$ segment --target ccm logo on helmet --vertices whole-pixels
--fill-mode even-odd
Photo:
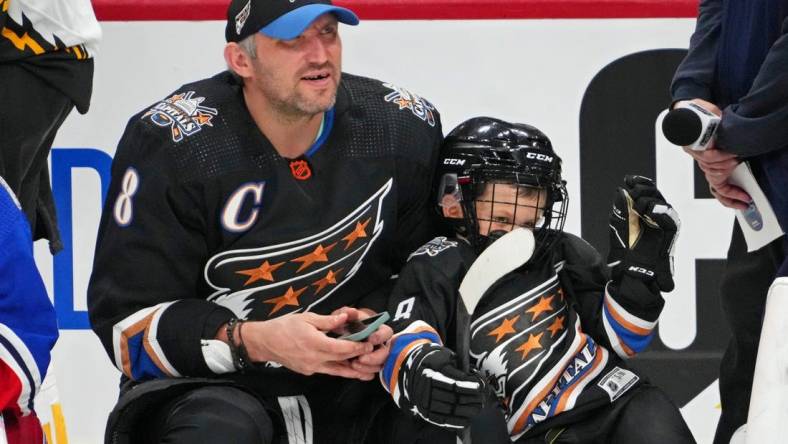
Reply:
[[[531,152],[526,153],[526,158],[539,160],[541,161],[552,162],[554,158],[550,156],[543,154]]]
[[[631,266],[630,266],[628,270],[631,271],[642,274],[652,277],[654,276],[654,272],[641,267]]]
[[[465,164],[465,160],[464,159],[460,159],[446,158],[443,163],[445,165],[459,165],[461,166]]]

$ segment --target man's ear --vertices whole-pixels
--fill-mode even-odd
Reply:
[[[447,194],[442,197],[441,202],[442,211],[444,217],[449,218],[462,218],[464,214],[462,207],[460,203],[455,196],[450,194]]]
[[[224,52],[224,57],[227,65],[230,70],[242,78],[248,78],[252,76],[253,69],[251,57],[244,51],[238,43],[230,42],[225,45]]]

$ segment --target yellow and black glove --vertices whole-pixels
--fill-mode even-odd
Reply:
[[[614,282],[620,282],[623,274],[643,281],[649,287],[655,286],[658,291],[669,292],[674,288],[673,273],[673,252],[680,225],[680,220],[675,210],[666,201],[651,179],[641,176],[629,176],[625,177],[623,186],[617,189],[610,218],[610,250],[608,261]]]

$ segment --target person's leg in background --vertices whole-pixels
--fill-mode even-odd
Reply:
[[[783,239],[783,250],[784,256],[783,261],[779,268],[777,272],[776,277],[788,277],[788,234]]]
[[[722,309],[731,331],[731,337],[721,362],[719,385],[722,409],[713,444],[728,444],[733,433],[746,422],[759,340],[767,292],[774,279],[777,268],[783,261],[784,255],[782,238],[755,252],[747,253],[747,248],[740,226],[735,222],[725,270],[720,290]]]

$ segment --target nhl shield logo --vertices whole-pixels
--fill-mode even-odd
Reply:
[[[268,319],[291,313],[309,311],[329,297],[356,274],[363,264],[364,257],[383,231],[381,215],[383,203],[392,186],[393,180],[389,179],[384,185],[345,217],[322,231],[304,238],[259,248],[224,251],[211,258],[205,266],[205,277],[208,284],[216,290],[208,299],[231,310],[241,319]]]
[[[295,179],[300,180],[305,180],[309,179],[312,175],[312,171],[310,166],[307,160],[303,159],[297,159],[290,161],[289,167],[290,166],[291,173]]]

